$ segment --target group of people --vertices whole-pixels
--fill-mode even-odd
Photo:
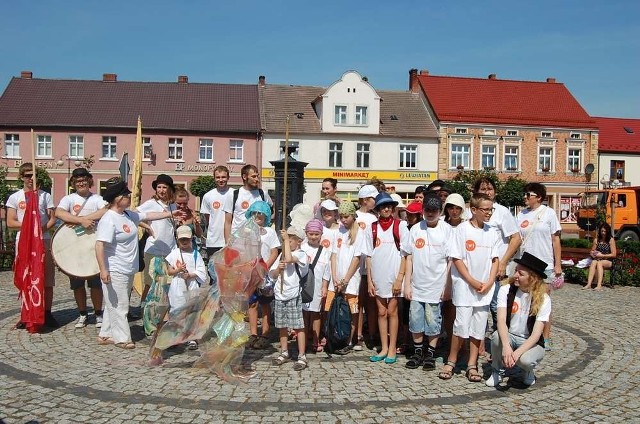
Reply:
[[[271,225],[273,201],[259,186],[258,168],[248,164],[241,169],[242,187],[235,189],[228,187],[229,171],[224,165],[214,168],[215,187],[203,196],[201,211],[207,230],[203,235],[200,215],[188,209],[188,192],[176,188],[170,176],[162,174],[153,181],[154,197],[130,211],[131,193],[125,182],[117,179],[108,180],[102,196],[92,193],[93,178],[85,168],[74,169],[70,183],[75,192],[63,198],[55,209],[49,194],[40,191],[40,205],[43,228],[53,228],[57,217],[68,224],[95,230],[99,276],[86,279],[69,278],[80,315],[75,327],[87,326],[86,283],[89,287],[99,333],[98,344],[134,349],[127,317],[132,282],[142,263],[148,269],[158,257],[172,281],[170,301],[175,308],[184,303],[185,292],[206,283],[216,284],[215,271],[211,265],[207,271],[192,238],[205,237],[208,258],[215,254],[247,219],[254,219],[260,228],[261,254],[273,290],[257,290],[249,300],[248,320],[251,336],[246,347],[256,349],[268,348],[272,305],[275,327],[279,330],[280,349],[272,364],[279,366],[293,358],[288,349],[288,340],[294,333],[299,347],[294,370],[307,368],[306,353],[323,351],[322,321],[338,292],[344,296],[352,316],[350,342],[336,353],[342,355],[376,345],[380,346],[369,361],[394,364],[404,342],[410,339],[406,368],[436,369],[435,354],[439,341],[448,338],[449,353],[437,377],[446,380],[452,378],[459,354],[468,339],[467,380],[474,382],[483,381],[478,369],[478,357],[484,354],[485,335],[491,321],[493,332],[491,339],[492,376],[485,383],[492,386],[500,382],[503,369],[517,365],[525,371],[524,384],[535,383],[534,369],[549,347],[551,312],[548,281],[560,273],[560,225],[553,210],[544,205],[546,190],[543,184],[528,183],[523,194],[527,206],[515,218],[507,208],[495,202],[496,188],[493,181],[484,177],[476,181],[468,208],[462,196],[439,180],[416,189],[414,200],[405,206],[378,181],[370,181],[359,189],[358,204],[337,198],[337,180],[327,177],[322,184],[323,199],[313,207],[314,217],[303,226],[291,226],[278,235]],[[18,191],[8,200],[8,227],[20,229],[23,191]],[[302,304],[299,283],[312,268],[315,281],[314,298]],[[53,269],[47,271],[46,310],[47,324],[56,325],[51,312]],[[33,165],[24,163],[19,172],[26,190],[32,190]],[[144,247],[144,262],[138,259],[138,225],[150,234]],[[150,273],[145,272],[143,299],[151,283]],[[607,259],[608,252],[593,253],[600,259]]]

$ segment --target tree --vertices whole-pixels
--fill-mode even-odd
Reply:
[[[482,178],[487,178],[493,182],[496,188],[496,201],[506,207],[524,206],[524,201],[523,194],[525,185],[529,182],[522,179],[512,176],[505,181],[500,180],[497,173],[493,170],[473,170],[459,172],[454,178],[446,183],[452,187],[453,191],[462,195],[466,202],[468,202],[472,194],[474,184],[477,179]]]
[[[46,169],[37,166],[36,171],[37,182],[40,188],[44,191],[51,192],[52,182],[51,178]],[[22,189],[24,185],[22,179],[17,179],[17,188]]]
[[[4,166],[0,166],[0,205],[4,205],[6,202],[10,194],[10,188],[7,182],[8,167]]]
[[[525,206],[523,194],[525,186],[529,183],[527,181],[511,175],[502,185],[496,196],[497,202],[507,207]]]
[[[209,191],[216,187],[215,180],[213,176],[209,175],[205,175],[198,177],[193,180],[190,185],[190,190],[191,194],[200,198]]]

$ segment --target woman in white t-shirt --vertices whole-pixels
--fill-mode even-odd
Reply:
[[[502,371],[506,368],[517,366],[525,372],[523,383],[528,386],[535,384],[535,368],[543,358],[545,354],[543,332],[543,327],[550,317],[551,311],[551,301],[546,291],[543,281],[546,276],[545,271],[547,264],[542,260],[529,253],[525,252],[520,259],[513,260],[517,263],[515,274],[499,289],[498,298],[497,321],[497,331],[493,334],[491,342],[492,360],[492,374],[484,383],[488,386],[493,387],[499,384],[502,378]]]

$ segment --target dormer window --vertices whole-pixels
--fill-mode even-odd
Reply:
[[[362,125],[364,126],[368,124],[367,115],[367,107],[365,106],[356,106],[355,111],[355,124],[358,125]]]
[[[468,133],[468,129],[466,128],[462,128],[458,127],[456,128],[455,129],[455,133],[458,134],[466,134]]]
[[[553,137],[553,133],[550,131],[541,131],[540,136],[543,138],[549,138]]]
[[[346,125],[347,123],[347,106],[335,106],[335,114],[334,123],[337,125]]]

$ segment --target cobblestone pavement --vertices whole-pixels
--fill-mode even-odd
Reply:
[[[436,372],[404,369],[406,359],[402,358],[394,365],[368,362],[368,350],[330,359],[323,354],[310,355],[309,368],[301,372],[294,371],[290,362],[279,368],[269,364],[276,347],[264,355],[253,354],[249,358],[257,374],[246,384],[235,385],[223,382],[206,370],[190,368],[198,353],[180,348],[167,351],[165,365],[159,369],[144,366],[149,344],[143,337],[140,320],[131,324],[137,348],[130,351],[97,345],[95,325],[74,329],[77,313],[67,279],[59,274],[54,299],[54,315],[64,326],[51,332],[31,335],[24,331],[12,329],[20,314],[10,272],[1,272],[0,279],[0,418],[7,423],[44,422],[164,422],[168,423],[215,422],[355,422],[359,423],[417,421],[464,422],[637,422],[640,408],[640,346],[636,310],[640,297],[640,289],[620,287],[597,292],[570,285],[553,294],[554,312],[553,350],[547,354],[537,374],[538,380],[534,386],[525,388],[514,379],[499,390],[467,381],[459,371],[451,381],[438,380]]]

